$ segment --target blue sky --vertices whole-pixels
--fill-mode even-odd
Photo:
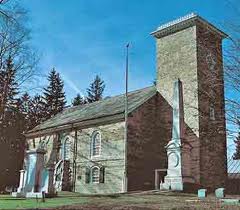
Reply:
[[[125,66],[124,53],[124,47],[127,42],[131,42],[130,57],[130,79],[129,83],[130,89],[136,89],[151,85],[155,77],[155,39],[149,34],[161,24],[179,17],[191,12],[195,12],[222,28],[224,21],[231,16],[232,8],[223,0],[213,0],[204,2],[201,0],[183,0],[185,1],[173,0],[164,1],[156,0],[94,0],[90,1],[84,0],[23,0],[23,6],[29,11],[30,21],[32,28],[32,42],[41,55],[40,66],[40,71],[46,75],[53,66],[59,71],[65,82],[65,89],[69,102],[79,91],[83,94],[97,73],[106,81],[106,88],[105,95],[115,95],[124,92],[124,70]]]
[[[39,52],[41,56],[39,67],[39,71],[45,76],[53,66],[61,75],[65,83],[65,90],[69,104],[73,97],[78,93],[85,94],[85,91],[97,73],[104,79],[106,85],[105,96],[115,95],[124,92],[125,46],[127,42],[131,42],[130,55],[130,73],[129,84],[130,90],[136,89],[151,85],[155,77],[156,72],[155,67],[155,40],[149,33],[154,31],[159,25],[192,12],[196,12],[220,28],[224,30],[224,25],[235,18],[234,14],[235,10],[232,5],[239,5],[238,0],[170,0],[166,1],[156,0],[67,0],[21,0],[22,4],[29,12],[30,22],[32,29],[32,44]],[[47,83],[42,79],[40,85],[43,86]]]

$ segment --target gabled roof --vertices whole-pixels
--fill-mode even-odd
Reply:
[[[66,125],[80,122],[87,121],[99,118],[110,117],[119,114],[124,113],[125,109],[125,94],[112,97],[88,104],[81,105],[65,109],[65,110],[46,121],[37,126],[27,133],[32,133],[47,129]],[[128,94],[128,113],[130,113],[149,99],[156,94],[156,90],[155,86],[149,87],[130,92]]]

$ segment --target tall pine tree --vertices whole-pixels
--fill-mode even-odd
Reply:
[[[73,99],[72,104],[72,106],[83,105],[81,104],[86,104],[87,102],[80,94],[76,94],[78,95]]]
[[[22,133],[24,129],[24,117],[18,108],[19,103],[18,94],[18,84],[16,78],[16,69],[10,55],[5,62],[4,68],[0,70],[0,151],[1,159],[4,159],[4,163],[0,165],[0,174],[1,178],[0,183],[0,188],[3,189],[7,185],[12,185],[13,183],[17,183],[17,180],[19,172],[18,172],[22,164],[23,157],[24,143],[24,137]]]
[[[233,159],[236,159],[234,160],[239,159],[240,159],[240,130],[238,134],[238,135],[234,141],[235,145],[236,145],[236,149],[234,155],[233,154]]]
[[[24,131],[26,131],[30,130],[42,122],[45,118],[45,113],[46,115],[45,108],[46,107],[44,102],[42,96],[38,95],[35,95],[35,96],[31,98],[28,94],[29,93],[25,93],[19,100],[19,108],[20,112],[24,115],[25,121],[24,126],[25,124],[25,128]]]
[[[45,119],[48,119],[53,116],[62,111],[66,103],[66,101],[64,89],[64,84],[59,74],[59,72],[58,74],[54,68],[53,68],[50,73],[48,77],[49,84],[47,88],[44,88],[43,99],[44,97],[45,109]]]
[[[18,104],[19,110],[20,110],[22,114],[27,115],[29,111],[30,107],[31,96],[30,98],[30,96],[27,92],[23,94],[19,99]]]
[[[105,87],[104,81],[97,75],[94,80],[90,85],[90,86],[87,90],[87,99],[88,103],[90,103],[101,100],[103,98],[103,94]]]
[[[30,108],[28,112],[29,118],[29,129],[31,129],[38,125],[43,121],[44,121],[45,117],[45,104],[43,100],[43,97],[39,95],[36,95],[31,99],[30,104]]]
[[[18,91],[18,85],[16,81],[16,70],[14,67],[14,65],[11,56],[9,56],[7,60],[4,68],[0,70],[0,119],[2,119],[3,121],[7,111],[8,112],[14,110],[16,110],[17,106],[17,101],[18,101],[17,97]]]

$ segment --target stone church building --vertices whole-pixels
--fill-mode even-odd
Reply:
[[[224,186],[227,175],[226,142],[225,110],[224,105],[224,88],[222,54],[222,40],[228,36],[223,32],[196,14],[191,14],[161,26],[151,34],[156,40],[157,79],[156,86],[148,87],[128,93],[128,119],[126,124],[124,119],[125,105],[125,94],[116,96],[92,103],[69,108],[31,130],[26,135],[28,146],[23,167],[21,171],[19,188],[15,195],[30,197],[39,194],[43,191],[50,194],[59,191],[72,191],[89,194],[116,193],[143,190],[161,189],[176,190],[195,189],[199,187],[206,187],[212,189]],[[127,124],[127,134],[125,135],[126,128]]]

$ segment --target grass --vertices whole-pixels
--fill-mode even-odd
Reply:
[[[59,194],[59,196],[55,198],[47,198],[45,202],[41,202],[41,200],[32,199],[14,198],[9,195],[0,195],[0,209],[45,209],[49,208],[56,209],[89,209],[93,210],[98,209],[113,209],[116,207],[127,209],[147,209],[145,210],[152,209],[204,209],[240,209],[240,206],[227,206],[222,204],[212,196],[207,199],[203,201],[198,201],[196,195],[192,194],[176,193],[148,193],[115,195],[103,196],[83,196],[77,193],[68,193],[64,192]]]
[[[44,208],[49,208],[61,206],[66,205],[78,204],[82,204],[91,203],[92,197],[80,197],[79,194],[67,193],[62,193],[64,194],[60,194],[58,197],[52,198],[46,198],[44,203],[41,199],[29,198],[28,199],[22,198],[15,198],[9,195],[0,195],[0,209],[32,209],[37,208],[35,209]]]

